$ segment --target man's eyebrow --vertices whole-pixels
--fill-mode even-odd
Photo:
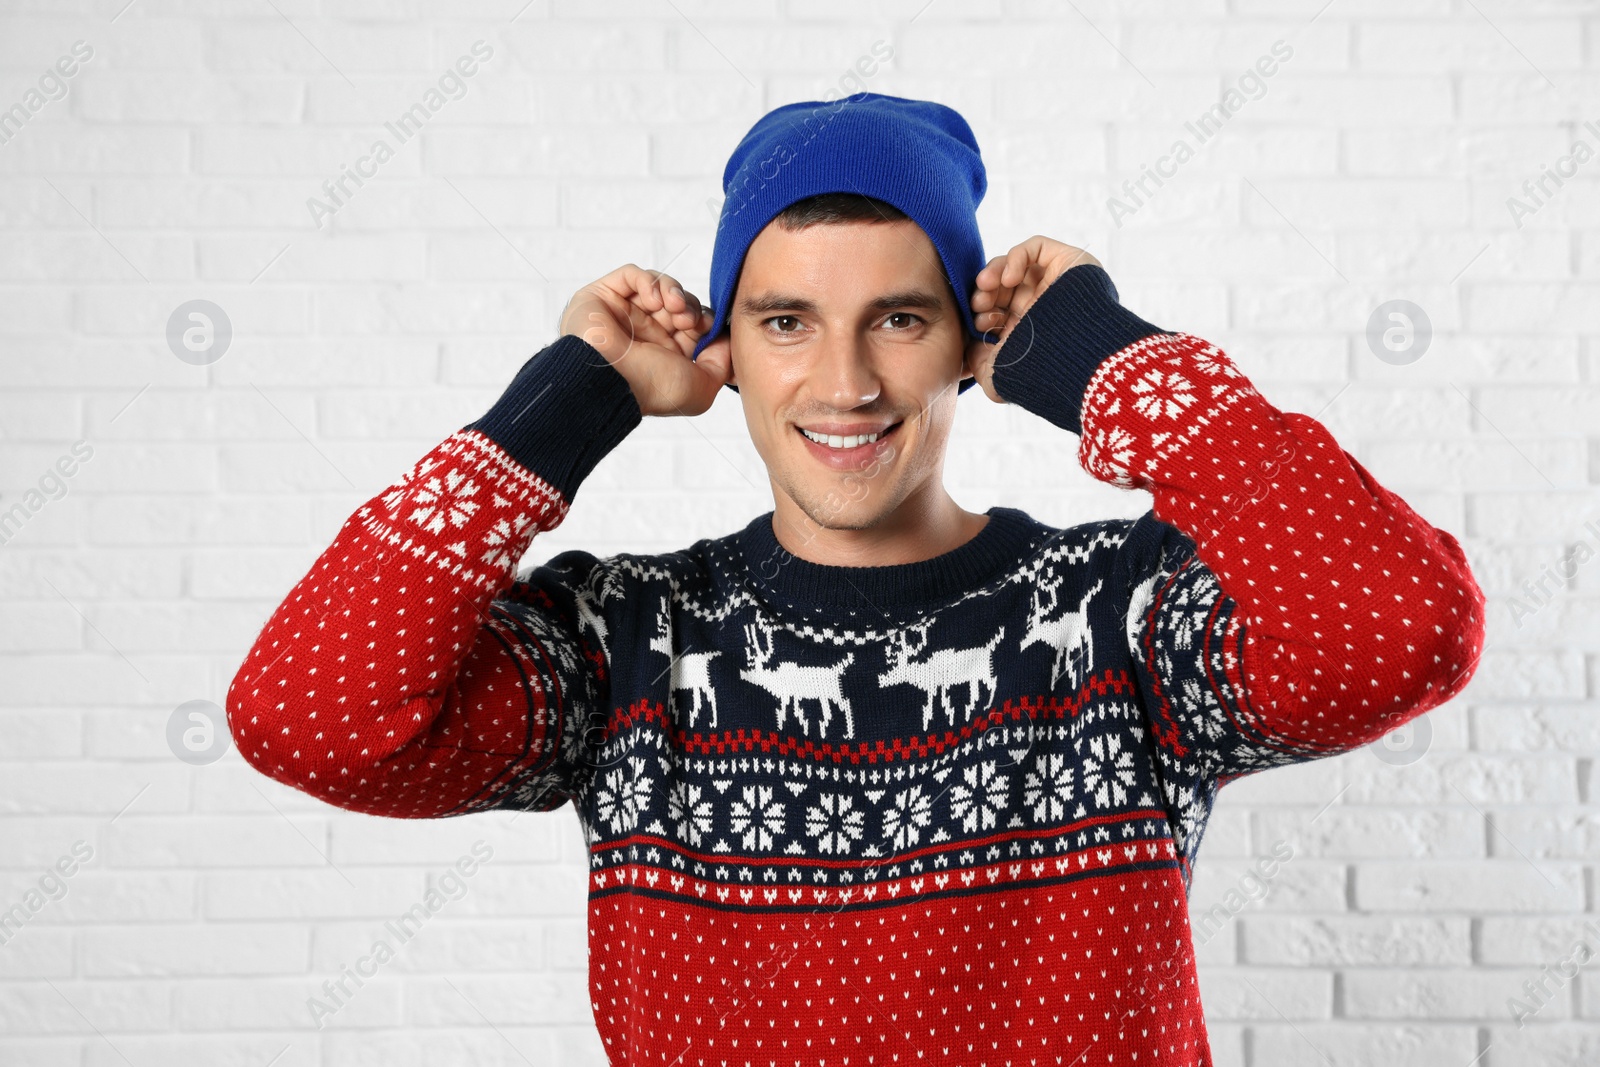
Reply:
[[[806,297],[779,291],[770,291],[764,293],[741,297],[737,304],[737,313],[747,316],[761,315],[779,311],[815,313],[819,310],[816,302]],[[909,307],[935,311],[944,307],[940,295],[921,288],[915,288],[887,293],[872,300],[866,306],[866,311],[880,312]]]

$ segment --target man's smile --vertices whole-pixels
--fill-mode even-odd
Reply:
[[[871,463],[875,455],[882,455],[887,441],[897,440],[897,432],[902,424],[902,420],[887,425],[863,423],[852,425],[848,424],[819,422],[803,427],[796,424],[795,431],[807,450],[820,462],[834,469],[857,470]]]

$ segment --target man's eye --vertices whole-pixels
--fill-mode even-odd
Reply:
[[[769,324],[787,320],[798,324],[799,319],[795,316],[787,315],[777,316],[764,321]],[[797,331],[780,329],[775,332],[795,332]]]
[[[891,321],[895,319],[912,319],[921,322],[920,317],[910,313],[892,313],[887,321]],[[905,326],[899,329],[910,329],[910,323]]]

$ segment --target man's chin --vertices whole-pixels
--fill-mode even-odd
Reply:
[[[808,478],[798,492],[789,494],[791,499],[813,527],[832,530],[864,530],[877,526],[892,508],[887,495],[887,485],[865,482],[858,476],[852,481],[846,473],[832,479]]]

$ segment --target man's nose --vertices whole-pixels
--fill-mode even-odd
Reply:
[[[851,334],[836,335],[821,346],[811,371],[811,384],[813,396],[840,411],[850,410],[875,400],[881,392],[881,381],[868,345]]]

